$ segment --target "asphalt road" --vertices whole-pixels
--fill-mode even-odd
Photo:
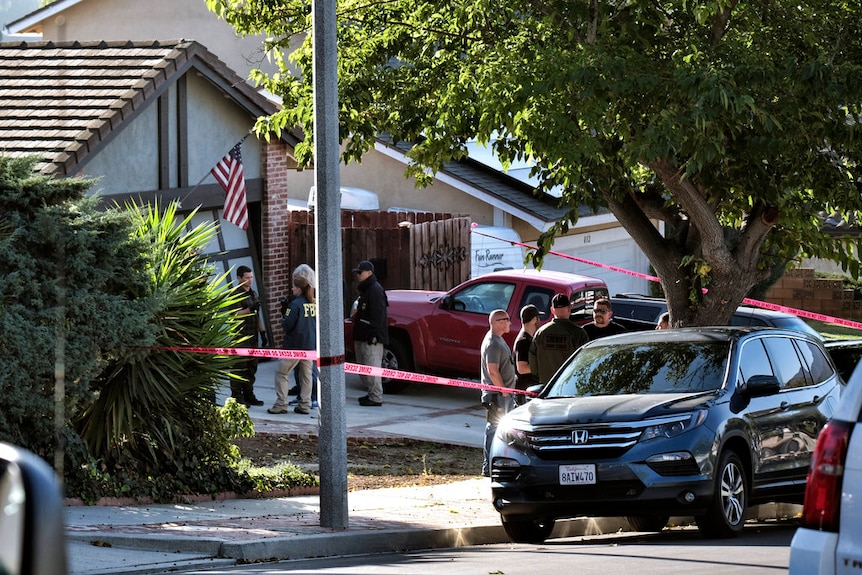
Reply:
[[[370,555],[237,566],[201,571],[177,571],[196,575],[259,574],[276,575],[282,573],[296,575],[326,574],[351,575],[367,574],[386,575],[417,575],[445,573],[449,575],[526,575],[560,573],[631,575],[666,575],[670,573],[708,573],[712,575],[761,575],[787,573],[789,558],[789,544],[796,526],[788,524],[761,524],[748,526],[739,538],[727,540],[705,540],[692,528],[666,530],[660,534],[621,534],[550,540],[541,546],[508,544],[479,546],[398,554]]]

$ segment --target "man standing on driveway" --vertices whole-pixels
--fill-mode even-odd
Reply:
[[[502,336],[509,331],[511,321],[506,310],[498,309],[489,314],[489,330],[485,336],[481,345],[481,384],[503,388],[514,388],[516,379],[515,368],[512,353]],[[513,394],[483,389],[481,399],[483,406],[487,409],[487,413],[483,455],[482,475],[490,477],[489,450],[499,422],[502,418],[513,406]]]
[[[374,265],[369,261],[363,260],[353,270],[359,282],[358,288],[359,294],[356,313],[353,317],[353,337],[357,363],[377,367],[382,367],[384,348],[389,342],[387,309],[388,301],[384,290],[374,274]],[[368,394],[358,399],[360,406],[382,406],[383,392],[381,377],[359,374]]]
[[[551,311],[554,317],[552,321],[539,328],[535,334],[529,351],[529,362],[531,371],[538,379],[540,384],[547,384],[553,375],[572,353],[589,340],[588,336],[584,329],[570,321],[571,305],[569,297],[561,292],[553,297]]]
[[[241,319],[241,325],[240,334],[248,339],[243,346],[256,348],[258,344],[258,334],[263,339],[265,334],[260,325],[259,315],[260,301],[257,294],[252,288],[253,274],[250,268],[244,265],[238,267],[236,271],[238,284],[235,288],[237,292],[242,298],[237,305],[237,314]],[[235,376],[230,379],[231,395],[238,403],[248,406],[261,406],[265,404],[255,396],[254,387],[258,365],[258,359],[254,357],[246,357],[238,361]]]

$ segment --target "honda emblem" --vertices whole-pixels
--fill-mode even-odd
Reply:
[[[578,445],[588,444],[589,434],[587,430],[575,430],[572,434],[572,440],[573,444]]]

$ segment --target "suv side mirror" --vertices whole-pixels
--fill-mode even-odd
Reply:
[[[760,375],[750,377],[746,382],[744,388],[745,394],[749,397],[759,397],[771,395],[779,392],[780,386],[777,380],[774,376]]]
[[[32,453],[5,443],[0,443],[0,540],[3,544],[0,548],[0,573],[27,575],[67,575],[66,548],[62,498],[59,483],[52,469],[41,459]]]
[[[538,384],[536,385],[530,386],[525,390],[531,393],[536,394],[537,397],[545,387],[545,385],[543,384]],[[536,397],[534,396],[530,396],[529,399],[533,399]]]
[[[454,298],[450,295],[445,295],[441,301],[440,305],[440,309],[445,310],[449,310],[453,309]]]

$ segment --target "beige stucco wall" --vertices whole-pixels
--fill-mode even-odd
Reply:
[[[157,107],[154,101],[135,121],[124,123],[121,131],[95,156],[84,167],[83,172],[88,176],[102,178],[92,191],[104,195],[158,189],[158,127]],[[190,73],[187,78],[189,136],[188,165],[190,184],[195,186],[252,126],[255,120],[232,101],[224,98],[222,93],[206,80]],[[244,174],[248,180],[261,177],[260,142],[251,135],[242,146]],[[177,186],[179,169],[176,148],[176,141],[172,139],[170,157],[170,186]],[[169,92],[169,120],[171,127],[176,126],[176,89],[173,85]],[[214,178],[210,175],[201,183],[215,183]]]
[[[340,172],[340,185],[363,188],[378,193],[381,210],[397,207],[423,211],[468,214],[475,221],[481,224],[491,225],[493,218],[493,207],[483,201],[474,198],[444,183],[437,181],[426,188],[416,188],[414,179],[405,178],[405,164],[375,150],[371,150],[364,155],[361,163],[342,164]],[[288,191],[289,198],[303,201],[307,199],[309,189],[313,184],[314,178],[313,169],[307,169],[300,172],[296,172],[289,178]]]
[[[141,41],[178,39],[182,38],[199,41],[241,76],[246,78],[251,69],[259,68],[269,73],[275,72],[276,68],[266,59],[262,46],[264,35],[238,37],[233,28],[207,9],[203,0],[83,0],[43,21],[43,37],[44,41],[132,40]]]

